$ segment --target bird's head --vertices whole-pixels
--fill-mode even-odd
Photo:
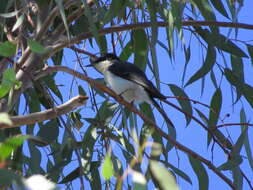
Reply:
[[[105,72],[108,68],[109,67],[116,61],[120,60],[119,59],[115,54],[111,53],[106,53],[108,54],[105,54],[100,57],[92,57],[90,58],[90,62],[91,64],[86,66],[92,66],[101,73],[104,74]]]

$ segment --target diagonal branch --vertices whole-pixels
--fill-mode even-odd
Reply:
[[[92,79],[85,75],[69,68],[64,66],[46,66],[36,77],[37,79],[44,76],[52,74],[52,73],[61,71],[72,75],[78,78],[87,82],[91,87],[95,87],[100,90],[112,97],[121,104],[125,106],[134,113],[140,116],[144,122],[148,124],[152,127],[153,127],[155,131],[159,133],[162,137],[166,139],[176,147],[180,150],[190,155],[194,158],[197,159],[202,162],[209,168],[217,175],[221,178],[233,189],[235,189],[235,186],[234,186],[232,181],[217,169],[211,162],[195,152],[185,146],[181,144],[173,138],[158,127],[154,121],[146,116],[135,108],[132,104],[127,102],[120,96],[104,85],[95,81],[96,80]]]
[[[88,97],[86,96],[79,95],[75,97],[74,97],[65,103],[59,106],[44,111],[38,112],[23,116],[14,116],[10,117],[11,121],[12,121],[12,125],[8,125],[2,124],[0,122],[0,129],[9,128],[20,127],[18,126],[34,124],[35,123],[40,122],[51,119],[56,118],[60,115],[62,115],[70,112],[76,108],[85,104]]]

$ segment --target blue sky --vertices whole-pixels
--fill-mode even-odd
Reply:
[[[190,148],[209,160],[211,160],[212,155],[210,149],[212,147],[207,148],[206,135],[206,131],[202,129],[199,125],[192,121],[189,126],[185,127],[185,116],[168,106],[164,106],[169,116],[176,125],[177,131],[177,140],[181,143]],[[166,52],[159,46],[156,47],[157,53],[161,82],[181,86],[182,82],[182,75],[185,62],[183,51],[179,42],[178,46],[175,50],[175,59],[172,63]],[[190,165],[186,154],[179,151],[179,161],[174,149],[168,155],[171,163],[187,173],[193,181],[193,186],[181,179],[178,179],[179,186],[183,189],[197,189],[198,185],[198,180]],[[223,99],[221,117],[229,113],[231,116],[223,121],[226,123],[238,122],[240,110],[242,107],[241,101],[233,107],[231,99],[231,89],[224,78],[222,81],[221,86],[223,90]],[[210,76],[208,75],[205,81],[205,86],[203,95],[201,95],[201,82],[197,81],[184,89],[190,98],[209,104],[215,90],[214,86],[210,81]],[[82,85],[87,92],[89,92],[89,87],[84,81],[74,80],[73,87],[70,87],[73,77],[65,73],[57,73],[56,80],[58,85],[63,84],[64,86],[60,88],[63,93],[65,101],[78,94],[77,85]],[[198,42],[193,38],[190,45],[192,54],[186,73],[186,82],[198,69],[202,64],[205,57]],[[239,22],[251,24],[253,15],[251,11],[253,5],[252,1],[247,0],[239,15]],[[209,189],[214,189],[218,187],[221,189],[229,189],[229,187],[216,175],[206,167],[209,177]],[[64,58],[62,64],[81,71],[77,65],[75,54],[70,50],[66,49]],[[253,77],[251,77],[253,70],[252,64],[248,58],[243,60],[245,75],[245,79],[248,84],[253,84]],[[226,156],[215,144],[214,155],[214,165],[219,166],[226,161]],[[252,40],[252,31],[246,30],[239,30],[238,40]],[[235,142],[239,135],[241,130],[239,126],[229,126],[228,129],[230,135]],[[247,174],[249,179],[253,179],[253,174],[245,158],[241,166],[243,170]],[[91,117],[96,113],[90,109],[90,102],[81,111],[83,117]],[[248,103],[242,97],[244,110],[247,110],[247,115],[252,116],[253,112]],[[88,75],[93,78],[103,77],[90,67],[87,71]],[[166,95],[173,95],[166,84],[161,84],[161,92]],[[159,40],[166,42],[164,28],[159,29]],[[161,116],[155,111],[155,115],[159,126],[164,128]],[[86,50],[97,54],[99,49],[90,47],[87,42]],[[192,105],[200,109],[208,116],[209,110],[200,105]],[[219,82],[222,76],[218,68],[216,66],[214,71]],[[66,175],[73,170],[73,166],[77,166],[77,163],[72,163],[68,170],[63,171]],[[218,52],[217,55],[217,63],[223,65],[223,60]],[[185,32],[185,39],[187,45],[190,37],[189,32]],[[89,64],[88,58],[84,55],[83,64],[85,65]],[[148,79],[153,79],[153,76],[149,70],[147,70]],[[87,129],[88,125],[86,122],[81,130],[81,133]],[[116,142],[113,146],[113,151],[118,155]],[[228,29],[221,28],[222,34],[228,34]],[[217,21],[227,21],[221,16],[217,18]],[[249,136],[253,136],[253,131],[250,127],[249,132]],[[122,49],[117,49],[117,55],[121,53]],[[224,54],[227,60],[230,66],[228,55]],[[110,42],[110,36],[107,35],[108,45]],[[78,186],[79,181],[77,180],[73,183]],[[228,135],[225,127],[222,131]],[[229,36],[234,39],[234,32]],[[76,136],[80,138],[81,135],[76,132]],[[246,47],[241,46],[246,53]],[[227,172],[224,173],[228,176],[232,175]],[[97,96],[99,102],[103,100]],[[242,155],[246,155],[243,148]],[[171,101],[177,104],[176,99]],[[246,184],[245,189],[249,188]]]

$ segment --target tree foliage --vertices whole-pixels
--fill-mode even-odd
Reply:
[[[237,22],[241,19],[239,13],[245,11],[248,1],[195,0],[187,1],[169,0],[113,0],[109,1],[87,0],[28,0],[24,1],[14,0],[2,0],[0,8],[0,75],[1,79],[0,90],[0,112],[5,112],[0,114],[0,188],[17,187],[21,189],[30,184],[33,175],[40,174],[47,177],[48,181],[39,175],[40,183],[47,183],[55,189],[55,184],[66,189],[152,189],[156,187],[160,189],[176,189],[180,186],[195,189],[209,189],[217,183],[223,184],[225,188],[238,189],[253,188],[252,180],[253,162],[250,140],[252,133],[250,121],[253,104],[252,70],[253,44],[243,36],[245,32],[253,29],[253,25]],[[112,51],[119,55],[120,59],[131,61],[144,71],[162,93],[169,97],[166,101],[160,103],[176,127],[175,132],[164,124],[164,119],[152,106],[145,103],[136,107],[126,101],[105,86],[103,79],[93,71],[83,67],[89,63],[89,57]]]

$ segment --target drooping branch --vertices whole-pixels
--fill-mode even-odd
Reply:
[[[65,103],[59,106],[44,111],[33,113],[28,115],[20,116],[14,116],[10,117],[11,121],[12,121],[12,125],[8,125],[2,124],[0,122],[0,129],[8,128],[12,128],[17,127],[24,125],[28,125],[47,120],[56,118],[60,115],[62,115],[68,113],[72,111],[76,108],[85,104],[88,98],[87,96],[77,95],[79,96],[74,97]]]
[[[125,106],[134,113],[140,116],[144,122],[150,125],[150,126],[154,128],[154,130],[180,150],[190,155],[194,158],[202,162],[208,167],[217,175],[221,178],[233,189],[235,189],[235,186],[234,186],[232,181],[219,171],[211,162],[195,152],[185,146],[181,144],[173,138],[158,127],[154,121],[146,116],[137,109],[131,104],[125,101],[122,97],[118,95],[110,89],[103,84],[99,83],[85,75],[69,68],[64,66],[47,66],[36,76],[36,80],[37,79],[44,76],[49,75],[55,72],[59,72],[60,71],[68,73],[78,78],[87,82],[91,87],[95,87],[100,90],[107,94],[111,97],[113,98],[121,104]]]

